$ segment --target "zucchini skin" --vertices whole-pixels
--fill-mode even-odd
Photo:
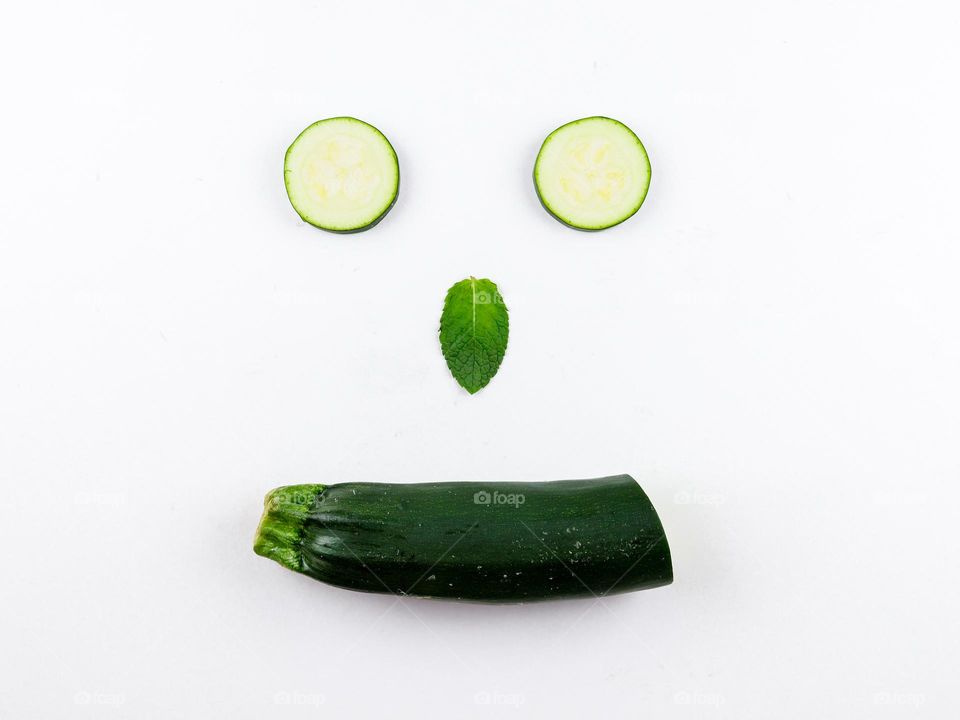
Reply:
[[[496,603],[605,595],[666,585],[673,581],[670,550],[658,515],[642,488],[628,474],[595,479],[529,483],[454,482],[410,484],[355,483],[286,486],[268,493],[254,551],[301,573],[335,586],[362,591]]]

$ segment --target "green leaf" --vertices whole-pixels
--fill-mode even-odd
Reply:
[[[439,335],[442,352],[452,375],[462,387],[472,394],[487,385],[499,369],[507,346],[509,325],[507,309],[496,285],[488,279],[478,279],[471,277],[455,284],[448,290],[441,318]]]

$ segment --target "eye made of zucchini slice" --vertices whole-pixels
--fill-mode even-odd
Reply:
[[[574,228],[585,230],[601,230],[621,223],[637,212],[646,197],[651,177],[651,167],[647,153],[639,138],[624,124],[607,117],[594,116],[570,122],[553,131],[545,140],[538,154],[534,169],[534,181],[539,198],[546,209],[560,221]]]
[[[358,119],[347,117],[334,117],[313,123],[298,136],[287,150],[284,163],[284,180],[290,202],[303,220],[319,228],[333,232],[348,233],[368,229],[380,221],[395,203],[398,195],[400,174],[397,155],[387,138],[375,127]]]

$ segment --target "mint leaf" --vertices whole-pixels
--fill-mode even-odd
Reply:
[[[442,353],[453,376],[464,389],[473,394],[488,384],[498,370],[507,346],[509,325],[507,309],[496,285],[488,279],[478,279],[471,277],[455,284],[448,290],[441,318],[439,334]]]

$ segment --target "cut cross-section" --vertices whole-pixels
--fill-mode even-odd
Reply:
[[[545,140],[538,155],[534,170],[534,179],[537,192],[544,207],[559,220],[572,227],[585,230],[601,230],[620,223],[632,216],[641,206],[646,196],[651,176],[650,162],[643,144],[627,126],[610,118],[596,116],[573,121],[553,131]]]
[[[294,141],[287,151],[284,164],[284,179],[290,202],[303,220],[324,230],[343,233],[360,231],[373,226],[384,217],[396,200],[399,187],[399,165],[396,153],[386,137],[374,127],[362,121],[348,117],[336,117],[316,122],[303,131]]]

